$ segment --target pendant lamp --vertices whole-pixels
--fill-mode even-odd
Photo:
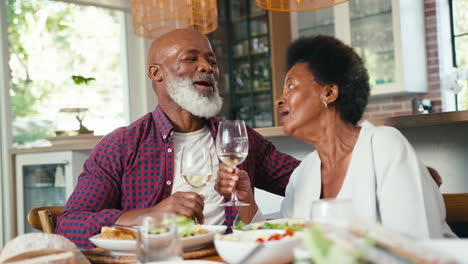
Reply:
[[[192,28],[206,34],[215,31],[218,23],[217,8],[217,0],[131,0],[132,15],[134,31],[135,34],[143,37],[153,39],[171,30],[182,28]]]
[[[349,1],[347,0],[256,0],[256,5],[261,8],[272,11],[281,11],[286,12],[311,10],[325,8],[340,4]]]

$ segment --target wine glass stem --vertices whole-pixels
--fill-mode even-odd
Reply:
[[[238,202],[237,193],[236,195],[236,190],[234,190],[231,194],[231,201],[234,202]]]

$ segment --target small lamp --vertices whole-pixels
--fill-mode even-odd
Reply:
[[[205,34],[212,32],[217,28],[218,19],[217,12],[217,0],[132,0],[131,3],[134,32],[135,34],[143,37],[153,39],[169,31],[180,28],[193,28]]]
[[[350,0],[256,0],[256,5],[261,8],[272,11],[281,11],[285,12],[300,11],[304,11],[325,8],[333,6],[349,1]]]

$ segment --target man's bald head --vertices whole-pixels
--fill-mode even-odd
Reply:
[[[174,44],[183,42],[187,40],[194,41],[192,40],[205,41],[209,43],[207,38],[200,32],[192,29],[185,28],[183,29],[177,29],[164,34],[153,41],[148,54],[148,65],[161,64],[162,60],[165,56],[163,55],[167,52],[167,48],[174,46]]]
[[[152,81],[153,88],[156,93],[159,105],[175,105],[199,117],[210,117],[215,115],[221,107],[222,101],[217,87],[217,83],[219,76],[219,70],[216,63],[216,59],[211,47],[210,43],[204,35],[198,31],[190,29],[178,29],[165,34],[153,41],[148,54],[148,76]]]

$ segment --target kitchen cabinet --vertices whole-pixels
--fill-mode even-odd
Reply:
[[[371,92],[372,96],[421,92],[427,92],[427,75],[424,26],[424,6],[423,1],[405,0],[354,0],[330,8],[294,13],[291,17],[292,30],[294,37],[318,34],[326,34],[333,35],[352,46],[364,60],[370,76]]]
[[[36,231],[29,226],[27,219],[27,214],[31,208],[43,206],[53,206],[64,205],[76,185],[78,175],[81,173],[84,162],[90,153],[90,150],[70,150],[68,151],[42,152],[36,153],[16,154],[15,159],[16,203],[17,201],[17,233],[21,234]]]
[[[276,98],[277,92],[284,78],[284,71],[274,71],[276,67],[272,67],[274,53],[272,49],[273,42],[271,38],[275,31],[282,29],[272,26],[271,21],[275,14],[256,7],[255,0],[245,0],[241,1],[218,1],[219,26],[217,30],[208,36],[212,44],[213,49],[216,55],[220,72],[220,86],[221,94],[224,99],[224,106],[219,116],[223,119],[240,119],[245,120],[246,124],[253,127],[270,127],[276,124],[275,120],[277,120],[273,103]],[[289,37],[281,41],[286,43],[290,38],[289,17],[282,19],[280,14],[276,16],[286,22],[286,31],[282,34]],[[285,47],[281,52],[281,57],[285,56]],[[275,78],[275,75],[280,75],[280,78]]]

